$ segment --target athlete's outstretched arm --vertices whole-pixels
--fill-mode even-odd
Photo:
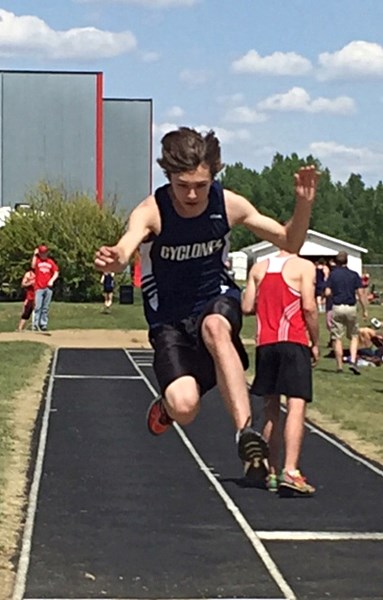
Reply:
[[[250,202],[243,197],[225,189],[225,201],[230,225],[242,224],[262,239],[269,241],[278,247],[293,253],[297,253],[303,245],[309,224],[319,176],[315,166],[301,167],[294,177],[296,201],[293,215],[289,222],[283,225],[271,218],[261,214]]]
[[[115,245],[109,246],[103,246],[96,251],[95,258],[95,268],[101,272],[112,271],[116,273],[124,271],[134,253],[143,240],[153,231],[159,228],[159,217],[154,198],[148,197],[132,211],[128,221],[127,229],[120,239]]]

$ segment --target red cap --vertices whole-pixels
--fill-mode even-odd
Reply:
[[[40,254],[44,254],[48,252],[48,247],[45,245],[40,245],[38,248],[38,250]]]

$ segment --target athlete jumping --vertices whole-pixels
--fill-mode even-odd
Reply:
[[[263,215],[244,197],[223,188],[215,178],[222,168],[220,144],[213,130],[203,134],[185,126],[165,135],[162,140],[162,155],[158,162],[169,182],[144,199],[131,213],[126,232],[114,246],[103,246],[96,252],[95,265],[98,270],[120,272],[125,269],[136,250],[140,246],[144,309],[149,328],[149,338],[154,350],[154,369],[162,395],[153,401],[147,413],[148,428],[153,435],[161,435],[169,429],[174,421],[183,426],[191,424],[199,410],[201,397],[217,384],[234,424],[239,456],[242,461],[257,468],[268,455],[268,447],[262,436],[251,427],[251,408],[244,370],[248,367],[247,355],[240,339],[242,321],[240,289],[228,275],[225,266],[229,248],[229,233],[234,225],[243,225],[258,236],[292,252],[298,251],[304,241],[316,192],[318,177],[315,166],[302,167],[294,176],[296,203],[291,221],[283,225]]]

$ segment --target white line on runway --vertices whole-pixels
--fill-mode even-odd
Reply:
[[[173,426],[199,467],[216,491],[246,536],[265,566],[270,575],[276,584],[285,596],[285,600],[296,600],[296,596],[290,587],[268,552],[262,542],[232,499],[227,493],[223,487],[212,474],[209,468],[204,462],[184,432],[182,428],[173,422]],[[158,394],[148,379],[137,365],[137,369],[141,374],[147,386],[155,398]],[[129,360],[133,359],[126,350]]]
[[[256,531],[256,533],[260,539],[271,541],[351,541],[355,540],[360,541],[383,541],[383,532],[336,532],[314,531]]]

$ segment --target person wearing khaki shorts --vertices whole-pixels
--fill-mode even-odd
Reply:
[[[346,252],[339,252],[335,260],[336,264],[336,268],[332,271],[326,285],[325,294],[327,297],[332,296],[333,300],[333,314],[331,332],[336,362],[337,373],[343,373],[343,339],[345,335],[350,341],[350,371],[356,375],[361,375],[357,366],[358,330],[357,300],[359,300],[363,310],[363,317],[367,319],[367,310],[363,291],[361,278],[357,272],[350,270],[347,266],[348,256]]]

